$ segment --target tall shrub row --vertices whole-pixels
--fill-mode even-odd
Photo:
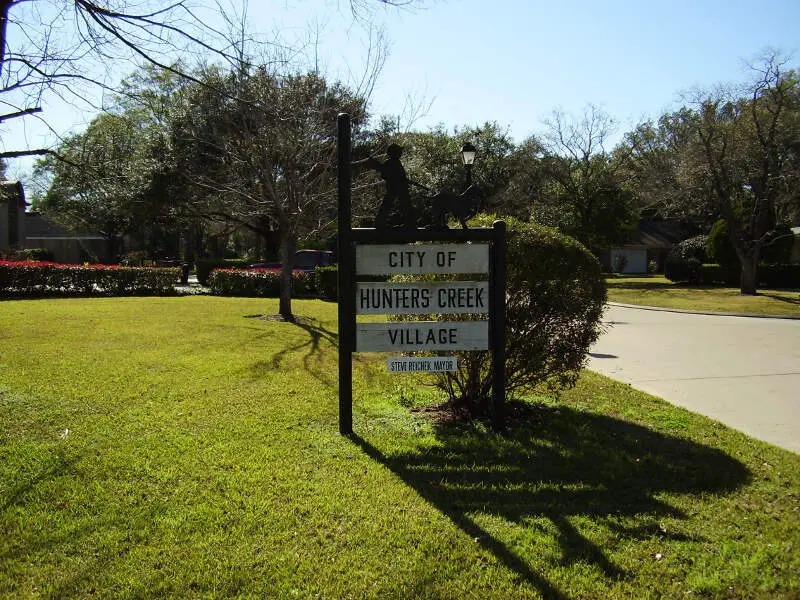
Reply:
[[[691,274],[685,270],[673,268],[665,273],[667,278],[675,282],[686,282],[699,284],[737,286],[740,278],[740,271],[734,268],[717,264],[701,264]],[[800,288],[800,264],[760,264],[758,272],[758,286],[774,289],[791,289]]]
[[[175,293],[175,285],[180,277],[180,268],[149,268],[100,265],[68,265],[45,262],[22,262],[0,261],[0,296],[7,297],[64,296],[117,296],[140,295],[167,295]]]
[[[195,270],[198,281],[202,286],[209,286],[209,279],[210,275],[214,269],[246,269],[250,261],[246,259],[201,259],[195,262]]]
[[[208,285],[212,294],[223,296],[254,297],[264,297],[273,298],[279,296],[279,273],[271,271],[256,270],[215,269],[209,274]],[[313,274],[301,272],[294,272],[292,276],[292,294],[296,297],[307,296],[316,294],[316,287]]]

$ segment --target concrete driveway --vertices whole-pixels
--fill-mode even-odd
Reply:
[[[698,413],[706,415],[757,438],[796,452],[800,454],[800,320],[691,314],[610,305],[605,315],[608,330],[592,348],[588,368]]]

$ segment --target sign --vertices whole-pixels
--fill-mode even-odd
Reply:
[[[389,358],[387,362],[388,371],[394,373],[433,372],[453,372],[457,370],[457,361],[456,357],[433,356],[435,357],[397,357]]]
[[[462,321],[448,322],[417,321],[402,323],[356,323],[356,352],[460,350],[485,350],[489,348],[488,329],[488,321]]]
[[[478,273],[489,273],[489,244],[473,243],[471,244],[373,244],[356,246],[356,274],[361,275],[431,274]]]
[[[489,287],[487,282],[461,282],[390,283],[367,283],[361,282],[356,284],[356,314],[472,314],[489,312]]]
[[[391,372],[457,369],[457,360],[451,355],[458,351],[487,350],[491,344],[493,425],[496,431],[504,431],[505,376],[506,224],[498,219],[490,228],[469,228],[462,221],[462,229],[419,228],[412,222],[407,180],[401,161],[402,147],[392,143],[386,150],[388,160],[379,162],[373,158],[352,162],[351,116],[342,112],[337,118],[337,167],[338,209],[337,214],[339,362],[338,367],[339,433],[353,436],[353,354],[357,352],[394,351],[396,357],[388,360],[387,365]],[[379,171],[386,184],[384,200],[375,219],[378,228],[352,228],[352,169],[353,165],[365,165]],[[358,323],[358,314],[449,314],[468,313],[486,315],[489,321],[419,321]],[[384,281],[378,284],[358,283],[358,279],[385,280],[394,275],[421,275],[426,274],[467,274],[474,282],[435,282],[414,281],[402,285]],[[448,202],[454,194],[439,194],[431,199],[439,222],[454,208]],[[419,350],[432,352],[444,350],[451,356],[402,358],[400,354]],[[405,227],[395,228],[386,226],[394,204],[405,220]],[[460,197],[469,198],[466,190]]]

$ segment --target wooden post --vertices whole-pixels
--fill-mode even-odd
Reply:
[[[491,276],[490,285],[492,301],[490,316],[490,345],[492,353],[493,385],[493,426],[496,432],[505,432],[505,315],[506,285],[505,241],[506,226],[504,221],[497,220],[493,224],[493,230],[494,234],[491,246]]]
[[[354,283],[354,253],[352,237],[351,210],[351,124],[349,114],[342,113],[337,117],[338,140],[338,244],[337,248],[338,262],[338,321],[339,343],[339,430],[341,435],[353,435],[352,423],[352,354],[354,350],[355,326]]]

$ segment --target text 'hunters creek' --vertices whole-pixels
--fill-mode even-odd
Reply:
[[[460,283],[408,285],[387,284],[379,285],[359,285],[357,293],[357,310],[360,314],[389,312],[394,311],[401,313],[410,312],[452,313],[467,312],[483,313],[488,311],[488,287],[485,283],[459,282]]]

